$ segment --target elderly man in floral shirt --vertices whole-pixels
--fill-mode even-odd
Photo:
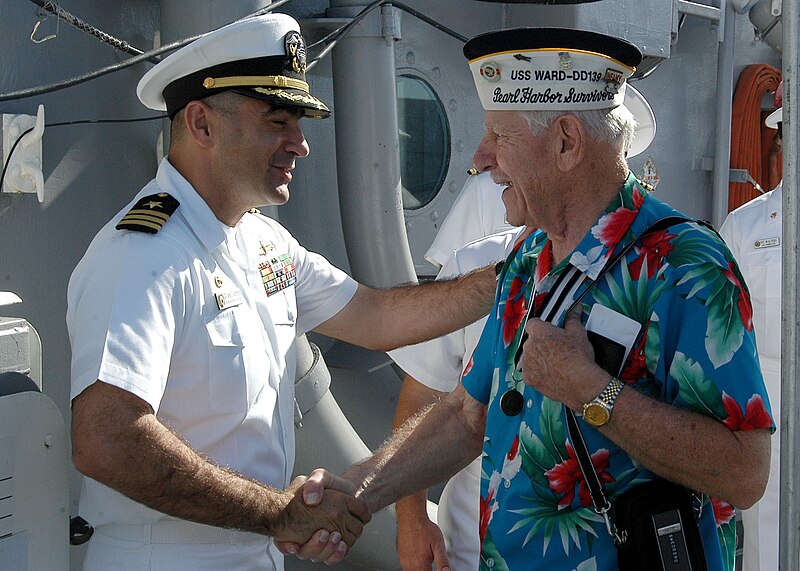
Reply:
[[[595,512],[566,427],[567,408],[575,412],[595,470],[612,505],[620,494],[646,482],[662,479],[681,484],[705,497],[698,521],[708,570],[733,570],[735,540],[732,506],[747,508],[761,497],[768,477],[772,419],[757,360],[748,294],[734,259],[716,233],[649,195],[624,162],[635,123],[621,100],[625,81],[642,59],[639,50],[628,42],[593,33],[558,29],[514,29],[477,36],[464,46],[486,114],[486,133],[476,153],[475,166],[502,185],[508,223],[541,228],[518,246],[499,274],[496,302],[460,386],[415,423],[408,424],[371,458],[342,475],[360,487],[360,494],[373,511],[453,473],[483,450],[480,533],[482,570],[617,571],[617,551],[603,517]],[[587,329],[620,342],[619,366],[611,374],[599,365]],[[291,547],[302,557],[327,558],[329,550],[308,545]]]

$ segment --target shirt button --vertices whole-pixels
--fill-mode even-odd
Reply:
[[[488,558],[486,562],[486,563],[489,568],[493,568],[494,566],[494,562],[492,558]]]

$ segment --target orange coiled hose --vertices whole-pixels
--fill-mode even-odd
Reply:
[[[781,79],[781,72],[774,67],[766,64],[753,64],[746,67],[740,75],[734,94],[732,105],[731,156],[730,165],[731,169],[746,169],[765,192],[773,189],[781,179],[781,161],[780,148],[776,137],[777,131],[766,127],[763,122],[770,110],[761,111],[761,103],[765,94],[775,91]],[[729,185],[728,211],[730,211],[760,195],[752,184],[735,182]]]

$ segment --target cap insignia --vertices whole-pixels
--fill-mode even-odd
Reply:
[[[612,93],[618,93],[623,82],[624,82],[624,78],[622,72],[610,68],[606,68],[605,81],[607,82],[606,91]]]
[[[528,56],[525,56],[521,54],[516,54],[513,56],[516,60],[521,61],[531,62],[532,58]]]
[[[306,50],[302,36],[296,31],[290,31],[285,37],[285,51],[290,60],[293,70],[297,73],[305,73],[306,67]]]
[[[492,61],[487,61],[481,66],[480,71],[480,75],[487,81],[492,83],[497,82],[501,79],[501,71],[500,66],[496,63]]]
[[[179,206],[179,201],[167,193],[159,193],[141,198],[119,222],[115,228],[119,230],[129,230],[154,234],[159,231]]]

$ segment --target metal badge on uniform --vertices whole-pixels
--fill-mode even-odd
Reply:
[[[759,239],[754,242],[754,246],[756,249],[760,249],[772,247],[780,245],[780,237],[772,237],[771,238]]]
[[[265,244],[263,242],[259,242],[259,255],[264,256],[275,249],[274,243],[270,242],[269,242]]]
[[[243,297],[239,289],[235,289],[233,290],[214,294],[215,299],[219,310],[222,310],[239,305],[243,302]]]
[[[262,279],[267,295],[269,296],[289,287],[296,282],[296,273],[294,264],[292,258],[287,254],[283,254],[268,261],[259,264],[259,268]]]

